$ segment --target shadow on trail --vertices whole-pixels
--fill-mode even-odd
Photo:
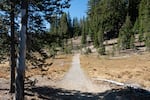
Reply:
[[[44,87],[35,87],[30,89],[29,90],[28,88],[27,93],[33,93],[31,94],[25,94],[28,96],[34,96],[32,95],[36,94],[40,100],[150,100],[150,92],[147,91],[142,89],[135,89],[128,87],[130,88],[119,89],[115,89],[106,91],[102,93],[83,93],[79,91],[71,90],[66,90],[58,88]]]

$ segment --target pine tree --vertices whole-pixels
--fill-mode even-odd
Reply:
[[[141,0],[127,0],[128,4],[127,2],[127,9],[128,9],[127,13],[129,14],[130,18],[132,24],[134,24],[138,17],[138,7]]]
[[[69,38],[72,38],[73,36],[73,30],[72,21],[69,11],[67,14],[67,19],[68,25],[69,31],[68,29]]]
[[[73,34],[74,37],[79,36],[80,36],[80,24],[78,20],[79,19],[75,17],[74,19],[73,17],[73,32],[74,36]]]
[[[7,54],[8,56],[9,45],[10,41],[9,43],[10,39],[7,33],[8,33],[8,29],[7,26],[8,28],[7,23],[4,23],[8,21],[3,21],[5,16],[4,16],[0,14],[0,29],[1,27],[0,32],[0,58],[6,57]]]
[[[86,34],[87,36],[86,31],[86,20],[84,16],[83,18],[80,22],[81,26],[82,37],[81,42],[84,47],[86,44]]]
[[[29,2],[28,21],[29,19],[28,27],[27,40],[28,38],[27,44],[31,44],[29,45],[27,45],[27,50],[30,49],[39,51],[40,50],[36,48],[36,44],[40,44],[43,47],[44,44],[41,42],[39,41],[42,41],[42,39],[37,36],[37,34],[41,36],[41,38],[43,34],[47,33],[46,29],[46,25],[48,25],[44,23],[46,23],[50,24],[50,29],[49,36],[52,35],[58,39],[52,39],[58,41],[59,39],[59,23],[60,17],[63,13],[63,9],[70,7],[70,3],[69,5],[70,0],[35,0],[30,0]],[[52,40],[48,39],[47,42],[49,42]],[[32,44],[29,42],[32,40]],[[41,43],[35,43],[38,42],[39,42]],[[47,43],[46,45],[48,45]],[[39,46],[38,48],[40,48]],[[31,37],[31,40],[30,39]]]
[[[132,25],[130,19],[131,18],[127,15],[125,23],[124,23],[119,32],[119,39],[118,43],[119,41],[118,45],[119,43],[119,48],[122,49],[128,49],[132,47],[133,47],[133,43],[134,39],[133,41],[134,35],[132,31]],[[131,40],[132,37],[132,42]]]
[[[106,54],[105,53],[105,47],[103,43],[104,41],[104,33],[102,28],[100,31],[99,29],[98,36],[99,45],[98,48],[98,53],[102,55]]]
[[[11,66],[10,64],[11,67],[10,70],[11,68],[10,73],[10,93],[14,93],[15,91],[15,75],[16,59],[16,35],[15,31],[16,33],[15,22],[15,17],[16,19],[15,14],[16,12],[15,11],[17,2],[12,0],[8,1],[10,0],[4,0],[0,2],[0,6],[1,6],[0,8],[3,13],[2,16],[4,16],[3,21],[4,22],[6,22],[2,24],[8,26],[9,26],[11,35],[11,37],[10,42],[11,40],[10,46],[11,50],[10,48],[11,64],[10,62]],[[6,35],[7,33],[9,29],[5,29],[2,31],[6,30],[7,32],[6,31]]]
[[[9,47],[9,41],[10,39],[7,33],[8,33],[7,26],[5,24],[4,22],[3,24],[2,17],[0,17],[0,28],[1,26],[0,35],[0,59],[3,58],[7,57],[5,56],[8,55]],[[2,61],[1,59],[0,63]]]
[[[134,46],[135,38],[134,34],[133,32],[130,38],[130,47],[131,49],[135,49],[135,44]]]
[[[69,38],[69,25],[67,17],[67,14],[65,13],[61,16],[60,21],[60,27],[59,25],[60,31],[60,35],[62,38],[62,44],[63,48],[62,46],[63,50],[66,49],[67,45],[66,47],[67,43],[67,39]],[[64,46],[65,46],[65,47],[64,48]]]
[[[139,22],[140,30],[139,28],[140,32],[140,36],[139,39],[141,43],[144,39],[145,41],[145,43],[148,50],[149,50],[150,46],[149,44],[150,42],[150,34],[149,36],[150,32],[150,8],[149,4],[150,6],[150,1],[148,0],[142,0],[140,4],[139,13]]]
[[[92,32],[94,41],[93,39],[94,42],[94,46],[96,47],[99,47],[99,43],[100,44],[98,40],[99,27],[101,27],[100,20],[98,16],[99,15],[95,15],[95,17],[94,15],[91,23],[91,27],[90,25]]]
[[[64,35],[65,39],[66,38],[69,36],[67,35],[69,31],[69,24],[67,18],[67,14],[65,13],[61,16],[60,21],[60,25],[61,31],[62,33],[60,34]]]
[[[11,1],[11,10],[10,14],[11,26],[11,73],[10,77],[11,75],[10,89],[10,93],[14,93],[15,91],[15,75],[16,61],[16,48],[15,33],[15,2],[12,0]]]
[[[139,34],[139,26],[140,28],[139,23],[139,18],[137,18],[134,24],[133,29],[134,34]]]
[[[105,47],[104,44],[103,46],[104,38],[107,39],[116,38],[118,35],[120,29],[125,20],[125,16],[127,13],[127,5],[126,0],[89,0],[88,5],[88,19],[90,24],[89,31],[91,37],[94,42],[94,46],[97,48],[99,48],[98,52],[101,54],[104,54],[105,52]],[[130,47],[130,42],[129,45]]]

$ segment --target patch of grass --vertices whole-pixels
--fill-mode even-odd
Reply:
[[[108,79],[113,80],[120,82],[135,84],[139,84],[145,88],[149,88],[150,84],[150,77],[149,79],[150,73],[150,60],[147,59],[150,59],[150,54],[146,53],[147,54],[139,55],[133,55],[129,57],[125,58],[121,58],[121,57],[113,59],[109,59],[104,57],[99,57],[99,58],[95,55],[90,55],[86,56],[82,55],[80,59],[81,59],[81,65],[83,68],[91,78],[96,77]]]
[[[45,71],[41,70],[41,68],[37,67],[33,68],[32,69],[29,65],[33,66],[31,65],[33,64],[28,64],[28,67],[26,70],[26,77],[31,77],[35,75],[44,75],[48,77],[49,79],[53,80],[57,80],[62,78],[69,69],[71,65],[72,59],[72,55],[57,55],[55,59],[49,58],[45,60],[45,62],[42,67],[48,69]],[[0,64],[0,78],[2,78],[9,79],[10,77],[10,68],[9,61],[5,62],[4,64]],[[49,63],[52,63],[52,65],[49,65]],[[44,66],[44,65],[48,65],[49,66]]]
[[[45,64],[45,65],[51,63],[53,64],[50,66],[42,66],[43,68],[46,67],[46,71],[42,71],[41,68],[29,69],[28,71],[27,69],[26,76],[29,77],[36,75],[40,75],[47,76],[49,79],[54,80],[58,80],[62,78],[69,69],[71,65],[72,59],[72,55],[58,55],[54,58],[56,59],[52,59],[50,58],[46,59]]]

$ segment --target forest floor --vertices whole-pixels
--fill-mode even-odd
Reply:
[[[105,100],[149,100],[150,96],[150,92],[141,88],[149,89],[150,85],[149,75],[150,71],[150,55],[147,54],[143,55],[138,55],[130,57],[113,58],[101,57],[97,58],[97,56],[93,55],[84,56],[79,54],[75,54],[72,59],[72,55],[64,55],[58,56],[54,59],[46,59],[45,63],[39,68],[31,67],[27,68],[26,74],[25,87],[25,94],[26,100]],[[4,62],[3,64],[0,64],[0,71],[0,100],[11,100],[14,96],[8,93],[9,91],[9,71],[10,71],[8,62]],[[140,85],[138,88],[123,86],[101,80],[102,79],[107,79],[116,81],[121,82],[127,82],[136,84]],[[132,81],[127,81],[132,78]]]

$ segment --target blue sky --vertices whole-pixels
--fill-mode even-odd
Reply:
[[[87,8],[88,0],[71,0],[70,4],[71,4],[70,8],[65,10],[67,12],[69,12],[72,19],[75,17],[79,18],[79,19],[84,17],[82,16],[86,16]],[[47,28],[48,30],[50,26],[48,22],[46,26]]]
[[[88,0],[71,0],[70,4],[71,2],[71,4],[70,8],[66,11],[69,11],[70,12],[71,18],[77,17],[78,18],[83,18],[83,16],[86,16],[87,8],[87,4]]]

